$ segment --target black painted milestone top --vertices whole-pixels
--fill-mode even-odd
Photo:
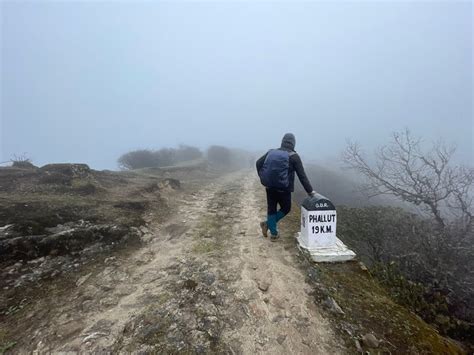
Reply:
[[[336,210],[336,209],[334,205],[329,199],[324,196],[320,194],[313,195],[315,196],[305,198],[305,199],[302,204],[302,207],[309,211],[334,210]]]

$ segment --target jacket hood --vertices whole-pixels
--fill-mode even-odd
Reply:
[[[295,149],[296,141],[295,136],[291,133],[286,133],[282,139],[281,148],[290,149],[288,150],[293,150]]]

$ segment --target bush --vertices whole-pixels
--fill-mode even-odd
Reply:
[[[176,161],[175,160],[175,150],[170,148],[163,148],[163,149],[156,151],[154,151],[155,163],[154,167],[158,167],[169,166],[173,165]]]
[[[221,167],[229,167],[231,163],[231,153],[230,149],[226,148],[226,147],[214,145],[214,146],[209,147],[207,151],[207,157],[209,162],[214,165]]]
[[[165,148],[158,150],[151,150],[145,149],[132,151],[122,155],[118,160],[119,167],[122,169],[130,170],[151,167],[158,167],[171,166],[179,162],[194,160],[202,157],[202,153],[198,148],[184,145],[180,145],[177,149],[173,148]]]
[[[178,149],[175,151],[175,155],[174,158],[175,162],[181,162],[190,161],[194,160],[201,159],[203,155],[201,151],[198,148],[190,146],[184,145],[180,145]]]
[[[156,161],[155,156],[153,152],[149,150],[138,150],[132,151],[127,153],[123,155],[118,159],[118,163],[120,168],[129,170],[156,166]]]
[[[24,168],[28,169],[35,168],[35,167],[32,163],[31,159],[30,159],[24,154],[20,155],[14,155],[14,157],[15,158],[11,159],[12,165],[13,167],[20,168]]]
[[[254,156],[250,153],[244,150],[237,149],[233,149],[221,146],[214,145],[208,148],[207,153],[207,157],[210,164],[218,168],[223,168],[229,170],[236,170],[253,166],[254,162]]]

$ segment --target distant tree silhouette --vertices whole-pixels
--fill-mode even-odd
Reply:
[[[207,157],[210,163],[222,167],[229,167],[231,163],[231,150],[228,148],[221,146],[214,145],[210,147],[209,147],[207,151]]]
[[[145,149],[137,150],[126,153],[119,157],[118,162],[120,168],[129,170],[150,167],[157,167],[170,166],[180,162],[194,160],[202,157],[202,153],[198,148],[184,145],[180,145],[177,149],[173,148],[163,148],[159,150],[151,150]]]
[[[185,145],[180,145],[176,150],[175,154],[175,158],[174,158],[176,162],[180,162],[196,160],[202,158],[203,155],[199,148]]]
[[[118,159],[118,163],[120,168],[129,170],[156,166],[157,161],[154,152],[150,150],[143,149],[141,150],[137,150],[129,152],[124,154]]]

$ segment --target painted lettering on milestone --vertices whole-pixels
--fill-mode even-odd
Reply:
[[[309,234],[323,236],[321,235],[326,235],[324,237],[335,236],[336,231],[336,227],[337,215],[335,210],[325,210],[321,211],[316,211],[305,214],[307,220],[301,226],[306,229]],[[319,238],[318,240],[319,244],[321,241]],[[304,227],[306,223],[307,227]]]
[[[336,214],[334,213],[335,214],[325,215],[327,214],[319,215],[321,214],[315,215],[310,214],[309,217],[309,222],[312,223],[316,222],[321,223],[337,222],[336,221]]]
[[[315,204],[315,208],[326,208],[328,207],[328,203],[324,202],[325,203],[317,203]]]
[[[330,225],[321,225],[323,226],[315,225],[317,226],[312,226],[312,232],[313,234],[320,233],[332,233],[332,226]]]

